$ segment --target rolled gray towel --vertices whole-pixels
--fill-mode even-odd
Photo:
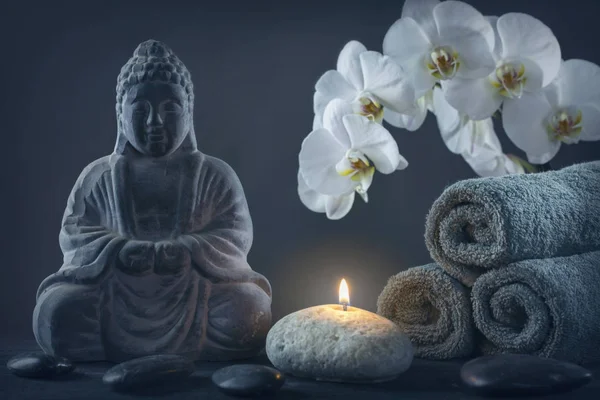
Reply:
[[[527,260],[515,263],[504,268],[493,270],[480,276],[472,287],[472,300],[475,326],[482,332],[486,339],[481,346],[483,352],[487,354],[504,353],[510,352],[536,355],[564,360],[582,364],[600,361],[600,251],[565,257],[536,260]]]
[[[396,323],[409,337],[414,347],[416,357],[439,360],[472,356],[474,349],[474,327],[468,289],[447,274],[437,265],[433,263],[427,265],[408,269],[391,277],[379,297],[377,303],[377,313]]]
[[[425,237],[427,246],[433,259],[451,275],[468,286],[472,286],[476,278],[487,270],[507,265],[516,261],[573,255],[600,249],[600,160],[576,165],[550,172],[464,180],[449,186],[433,204],[427,217]]]

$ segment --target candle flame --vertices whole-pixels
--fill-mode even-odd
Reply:
[[[345,279],[342,279],[339,289],[339,303],[342,304],[349,304],[350,302],[349,293],[349,289]]]

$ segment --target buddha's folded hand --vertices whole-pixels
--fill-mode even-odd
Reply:
[[[154,248],[154,243],[146,241],[130,240],[122,247],[119,253],[117,267],[129,275],[141,275],[153,269],[155,261]]]
[[[155,273],[160,274],[173,274],[181,270],[190,265],[191,261],[190,251],[182,244],[175,241],[161,241],[154,244],[155,260]]]

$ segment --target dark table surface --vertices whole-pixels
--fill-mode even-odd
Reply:
[[[0,400],[32,399],[41,400],[65,400],[69,399],[88,400],[136,399],[146,398],[186,400],[190,399],[232,399],[233,397],[221,393],[212,383],[210,379],[213,371],[233,363],[197,363],[197,370],[185,385],[165,390],[156,389],[144,394],[125,394],[113,392],[102,383],[102,375],[112,364],[100,363],[78,365],[76,371],[66,378],[59,380],[34,380],[22,378],[12,375],[5,366],[8,359],[22,352],[37,351],[37,345],[31,340],[1,339],[0,344]],[[410,400],[431,399],[448,400],[481,398],[464,392],[460,382],[459,373],[462,361],[430,361],[415,359],[410,369],[395,381],[371,385],[347,384],[320,382],[293,378],[288,376],[283,387],[272,399],[342,399],[346,400],[363,399],[373,400],[378,399]],[[571,392],[535,398],[584,400],[600,398],[600,380],[596,378],[589,384]],[[244,361],[244,363],[271,365],[265,356],[256,359]],[[600,366],[592,369],[595,376],[600,376]]]

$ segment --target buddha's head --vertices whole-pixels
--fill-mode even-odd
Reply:
[[[123,151],[127,141],[136,150],[144,155],[155,157],[160,157],[170,154],[179,148],[186,138],[195,146],[195,140],[193,130],[193,86],[189,71],[165,44],[155,40],[149,40],[140,44],[136,49],[133,56],[122,68],[117,81],[117,102],[116,106],[119,135],[117,150]]]

